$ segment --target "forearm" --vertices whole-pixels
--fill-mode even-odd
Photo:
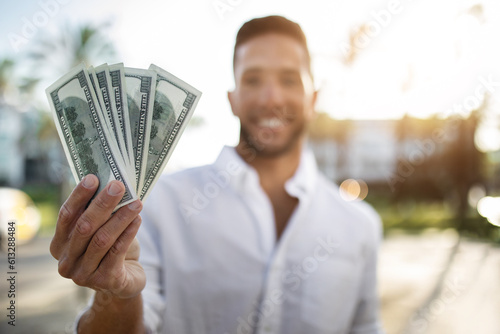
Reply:
[[[128,299],[121,299],[102,292],[96,292],[95,298],[91,308],[82,315],[78,324],[78,333],[81,334],[89,333],[94,334],[107,333],[140,333],[142,334],[146,332],[143,320],[143,305],[141,293],[135,297]]]

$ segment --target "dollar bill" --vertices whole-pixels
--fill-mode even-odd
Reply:
[[[97,80],[93,66],[89,66],[88,68],[87,66],[87,72],[90,80],[91,86],[97,98],[97,102],[98,106],[97,111],[100,113],[104,120],[108,129],[109,129],[109,125],[107,123],[103,113],[103,107],[97,95],[98,88],[97,87],[97,83],[96,85]],[[116,140],[113,136],[112,140],[116,141]]]
[[[80,64],[45,90],[53,113],[56,125],[63,147],[75,179],[79,182],[86,174],[95,174],[100,180],[98,192],[104,189],[108,182],[115,180],[121,181],[125,187],[125,194],[115,209],[125,205],[137,199],[137,195],[132,183],[128,180],[127,171],[120,156],[121,154],[112,135],[108,130],[100,109],[97,97],[92,86],[88,73],[84,64]]]
[[[111,93],[111,79],[107,64],[103,64],[103,65],[93,68],[89,67],[89,72],[92,81],[93,75],[96,89],[96,94],[98,99],[106,122],[109,130],[113,135],[116,141],[116,143],[121,153],[120,157],[123,161],[125,166],[126,166],[128,175],[134,175],[134,168],[128,156],[125,144],[122,128],[123,124],[120,124],[120,119],[122,115],[118,113],[115,101]],[[135,178],[132,178],[131,182],[133,182],[135,187]]]
[[[141,200],[145,200],[164,169],[182,133],[187,125],[198,102],[201,96],[201,92],[168,72],[153,64],[149,68],[157,73],[155,89],[155,94],[151,127],[146,168],[144,175],[144,181],[141,188],[139,188],[138,195]]]
[[[87,68],[88,75],[98,102],[99,106],[97,109],[101,115],[104,122],[108,131],[111,135],[109,138],[109,140],[114,142],[114,146],[118,147],[120,149],[120,153],[122,153],[120,147],[119,143],[121,138],[116,136],[117,133],[113,130],[114,122],[112,114],[114,113],[111,109],[110,101],[105,101],[102,95],[102,91],[105,90],[105,87],[99,87],[104,84],[99,84],[95,69],[92,65]],[[124,161],[123,154],[120,154],[116,159],[120,159],[123,165],[127,170],[127,175],[133,175],[133,171],[132,167]],[[129,176],[128,178],[129,180],[136,190],[135,178],[131,180]]]
[[[124,70],[128,109],[130,122],[131,137],[137,188],[137,192],[141,189],[144,181],[144,176],[147,160],[152,117],[155,92],[156,72],[148,70],[138,69],[125,67]]]
[[[125,84],[124,67],[122,63],[109,65],[108,69],[111,80],[111,95],[113,96],[114,104],[123,140],[125,146],[125,150],[127,153],[124,159],[129,161],[126,163],[134,169],[134,162],[132,144],[130,125],[130,120],[129,116],[127,98],[125,88]],[[135,170],[131,175],[135,175]]]

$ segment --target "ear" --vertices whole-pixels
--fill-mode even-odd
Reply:
[[[228,91],[227,94],[228,100],[230,104],[232,112],[234,116],[238,117],[238,114],[236,106],[236,94],[234,90],[232,91]]]
[[[311,120],[316,117],[316,103],[318,95],[318,91],[316,90],[315,90],[312,95],[311,99],[311,103],[309,107],[308,114],[308,119]]]
[[[316,107],[316,104],[319,91],[317,90],[316,89],[313,93],[312,100],[312,107],[315,111]]]

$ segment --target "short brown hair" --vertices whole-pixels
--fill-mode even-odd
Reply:
[[[300,26],[295,22],[289,20],[282,16],[268,16],[266,17],[256,18],[244,23],[238,32],[234,48],[233,63],[233,69],[236,62],[236,52],[238,47],[242,44],[253,38],[270,33],[276,33],[285,35],[290,37],[297,41],[304,49],[306,53],[306,59],[308,68],[310,73],[310,56],[305,35]]]

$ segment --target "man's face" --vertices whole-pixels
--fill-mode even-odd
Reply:
[[[258,155],[269,156],[278,156],[295,148],[301,143],[307,123],[313,116],[316,96],[308,66],[305,49],[296,41],[285,35],[272,33],[253,38],[238,47],[236,51],[235,71],[235,90],[227,94],[234,114],[240,119],[241,127],[241,137]]]

